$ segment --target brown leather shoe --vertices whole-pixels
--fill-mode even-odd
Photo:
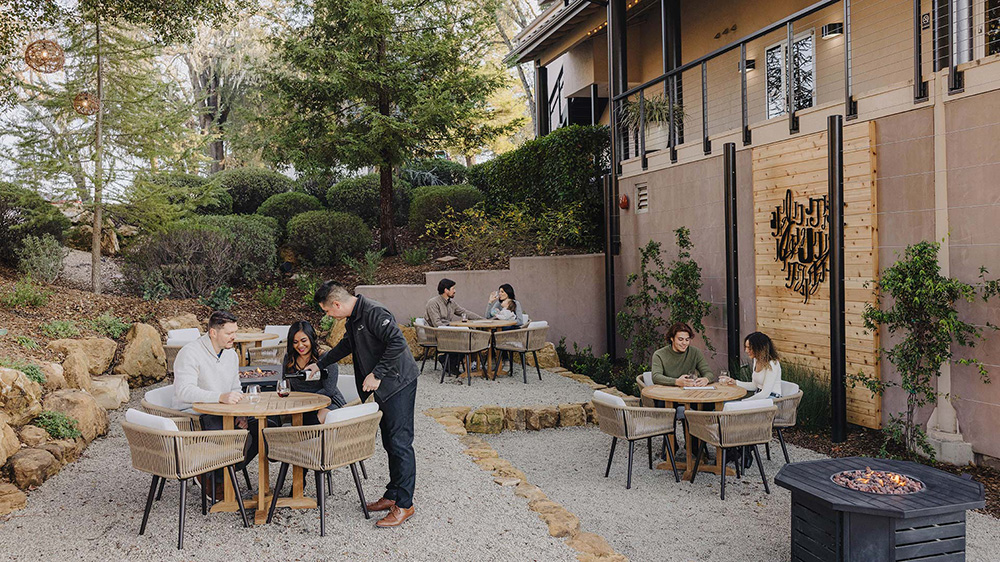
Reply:
[[[395,501],[387,499],[383,497],[376,501],[377,502],[368,503],[366,507],[369,512],[376,511],[383,511],[388,510],[395,505]]]
[[[387,515],[376,523],[376,527],[395,527],[400,525],[414,514],[415,509],[412,505],[410,508],[400,508],[394,504]]]

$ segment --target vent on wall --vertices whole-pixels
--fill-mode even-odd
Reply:
[[[635,204],[636,212],[648,212],[648,189],[647,184],[640,184],[636,186],[636,191]]]

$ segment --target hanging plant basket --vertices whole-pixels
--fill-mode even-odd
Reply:
[[[100,107],[100,100],[94,94],[85,91],[77,94],[73,99],[73,106],[76,112],[82,115],[93,115],[99,111]]]
[[[26,48],[24,57],[26,64],[34,70],[41,73],[53,73],[63,69],[65,60],[65,54],[62,48],[56,42],[46,39],[31,42]]]

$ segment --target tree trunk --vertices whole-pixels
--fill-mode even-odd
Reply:
[[[94,197],[92,251],[92,289],[95,294],[101,294],[101,255],[103,219],[102,212],[102,190],[103,186],[102,155],[102,115],[104,111],[102,59],[101,48],[100,19],[95,24],[96,31],[97,85],[98,111],[96,115],[95,140]]]
[[[525,102],[529,111],[532,123],[532,131],[537,130],[537,117],[535,105],[535,98],[529,81],[526,76],[522,65],[516,65],[520,81],[525,93]],[[509,51],[513,50],[513,44],[503,27],[499,12],[495,18],[495,23],[499,33],[506,46]]]

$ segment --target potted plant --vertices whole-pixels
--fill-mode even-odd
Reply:
[[[640,112],[644,115],[646,138],[661,142],[664,147],[668,141],[668,126],[670,119],[671,105],[664,95],[655,95],[644,99],[641,111],[638,99],[626,100],[622,106],[621,123],[629,131],[638,136],[640,126]],[[685,115],[682,105],[674,103],[673,110],[674,126],[679,135]]]

